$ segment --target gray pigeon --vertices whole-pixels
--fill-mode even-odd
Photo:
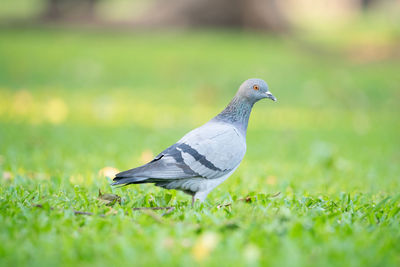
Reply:
[[[205,124],[189,132],[175,144],[169,147],[156,156],[152,161],[142,166],[118,173],[114,179],[112,185],[123,185],[149,183],[153,183],[157,186],[167,189],[173,189],[180,190],[192,196],[192,205],[197,198],[202,202],[213,189],[224,181],[234,172],[241,162],[246,152],[246,134],[249,118],[253,105],[261,99],[266,98],[276,101],[275,97],[269,92],[266,82],[260,79],[248,79],[240,86],[235,96],[224,110]]]

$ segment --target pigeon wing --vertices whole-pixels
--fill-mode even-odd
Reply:
[[[212,123],[208,123],[196,129],[187,134],[175,144],[163,151],[152,161],[142,166],[117,174],[116,179],[131,177],[146,180],[150,179],[154,181],[200,177],[211,179],[218,178],[230,172],[239,165],[245,153],[246,149],[245,138],[238,132],[234,126],[228,124]]]
[[[181,152],[184,163],[195,172],[206,178],[218,178],[228,173],[237,167],[243,158],[246,151],[246,144],[245,139],[234,126],[228,124],[211,122],[189,133],[180,140],[178,142],[178,148]]]

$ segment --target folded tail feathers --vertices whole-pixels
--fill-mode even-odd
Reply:
[[[116,185],[124,185],[133,184],[146,183],[147,178],[134,176],[136,171],[135,169],[131,169],[131,170],[124,171],[117,174],[115,176],[111,185],[115,186]]]
[[[112,186],[120,185],[137,184],[143,183],[147,183],[149,181],[145,181],[147,180],[147,178],[131,177],[120,177],[116,176],[113,180]]]

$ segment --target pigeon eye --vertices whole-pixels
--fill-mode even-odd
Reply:
[[[255,90],[259,90],[259,86],[257,85],[253,85],[253,89]]]

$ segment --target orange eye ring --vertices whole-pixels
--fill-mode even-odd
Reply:
[[[259,90],[259,86],[257,85],[253,85],[253,89],[255,90]]]

